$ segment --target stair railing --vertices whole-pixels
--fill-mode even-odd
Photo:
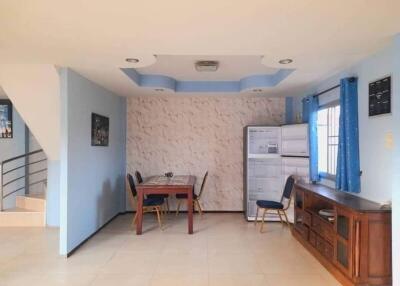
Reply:
[[[0,165],[0,211],[3,211],[4,207],[4,199],[17,192],[25,189],[25,194],[29,194],[29,187],[42,183],[47,184],[47,158],[42,149],[40,149],[2,161]],[[36,166],[35,165],[40,167],[30,171],[30,167]],[[33,176],[38,177],[32,183],[31,179]],[[34,157],[39,157],[31,160],[31,155],[37,155]],[[44,168],[38,163],[46,164]],[[19,162],[23,160],[23,164]],[[21,183],[23,179],[25,182]]]

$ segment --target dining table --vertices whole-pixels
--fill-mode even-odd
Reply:
[[[194,186],[196,182],[196,177],[191,175],[176,175],[171,177],[163,175],[161,176],[152,176],[146,179],[141,183],[137,185],[137,211],[136,234],[141,235],[142,234],[143,216],[143,201],[145,196],[149,194],[167,194],[171,195],[176,194],[187,194],[187,204],[188,226],[188,234],[193,234],[193,194]]]

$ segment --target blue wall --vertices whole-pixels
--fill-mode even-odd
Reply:
[[[392,44],[374,55],[364,60],[356,65],[333,76],[313,87],[307,93],[307,95],[319,92],[338,84],[341,78],[346,77],[354,76],[358,77],[359,130],[360,146],[360,161],[363,174],[361,178],[361,193],[357,195],[377,202],[386,203],[392,199],[392,182],[390,179],[395,175],[393,165],[393,158],[394,148],[389,148],[385,143],[385,135],[395,132],[396,128],[394,116],[397,111],[393,109],[393,114],[370,117],[368,115],[368,83],[394,73],[396,69],[392,61],[398,52]],[[301,110],[301,101],[296,98],[293,112],[295,114]],[[393,88],[393,101],[397,100],[399,92]],[[395,78],[391,78],[395,86],[397,84]]]
[[[46,223],[48,226],[59,227],[60,225],[60,160],[48,160],[47,165],[48,170],[47,173],[47,181],[46,204]]]
[[[285,100],[285,124],[293,124],[295,123],[294,112],[294,105],[293,107],[294,102],[294,98],[292,97],[286,97]]]
[[[83,77],[69,69],[62,69],[60,73],[61,81],[61,119],[62,141],[60,167],[61,192],[60,194],[61,210],[60,251],[63,256],[72,250],[115,215],[124,210],[125,202],[125,152],[126,130],[126,102],[125,98],[117,96]],[[91,147],[91,116],[92,112],[109,117],[110,123],[109,147]]]

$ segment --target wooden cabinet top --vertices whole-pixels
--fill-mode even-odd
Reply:
[[[304,190],[312,193],[318,196],[325,198],[330,201],[334,203],[355,211],[364,213],[365,212],[391,212],[391,209],[384,208],[378,203],[347,193],[330,188],[326,186],[316,184],[296,183],[296,186]]]

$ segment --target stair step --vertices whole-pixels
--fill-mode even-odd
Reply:
[[[0,227],[36,227],[45,226],[45,212],[41,211],[35,211],[23,208],[17,207],[18,208],[7,209],[1,212],[0,213]]]
[[[31,194],[29,195],[21,196],[17,196],[16,199],[16,207],[18,208],[30,210],[35,211],[44,212],[46,208],[46,201],[44,195],[45,194],[37,194],[33,195]]]

